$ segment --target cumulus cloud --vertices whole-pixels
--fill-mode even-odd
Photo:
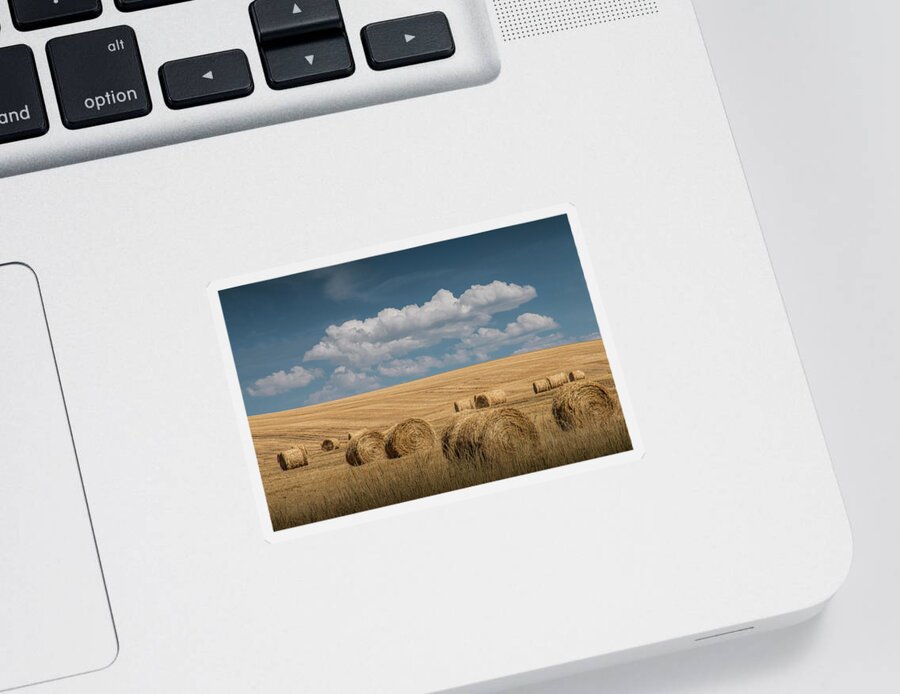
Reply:
[[[304,354],[303,361],[326,360],[364,370],[387,361],[400,359],[414,351],[432,346],[444,340],[453,339],[461,340],[472,335],[477,328],[487,325],[494,314],[513,309],[535,298],[537,293],[534,287],[496,280],[486,285],[472,285],[457,298],[450,290],[440,289],[426,303],[408,305],[402,308],[384,308],[374,316],[361,320],[352,320],[328,327],[319,342]]]
[[[381,384],[374,375],[364,372],[355,372],[343,365],[337,367],[330,376],[328,380],[322,388],[312,393],[307,400],[308,404],[321,403],[380,388]]]
[[[461,294],[459,301],[461,305],[474,309],[480,309],[491,314],[513,309],[535,298],[537,294],[535,288],[529,285],[522,286],[512,283],[507,283],[496,280],[487,285],[474,285]]]
[[[462,345],[466,348],[486,351],[490,351],[509,344],[514,344],[533,334],[547,330],[555,329],[559,327],[555,320],[551,317],[533,313],[525,313],[518,316],[514,322],[508,323],[504,330],[483,327],[478,329],[470,335],[462,340]]]
[[[307,386],[314,380],[323,375],[321,369],[313,369],[309,370],[301,366],[297,365],[287,372],[280,370],[257,380],[247,388],[248,394],[255,397],[266,396],[272,396]]]
[[[562,345],[577,341],[577,338],[569,338],[558,332],[545,335],[531,335],[521,342],[521,346],[512,353],[515,354],[522,354],[538,350]]]
[[[398,359],[392,360],[378,366],[378,370],[379,374],[389,377],[402,377],[419,376],[431,370],[444,366],[446,360],[428,356],[422,356],[412,359]]]
[[[560,327],[552,317],[531,313],[526,313],[519,316],[514,322],[508,323],[504,329],[480,328],[459,339],[456,349],[439,357],[426,355],[413,358],[392,359],[379,365],[377,369],[378,373],[387,377],[417,377],[438,369],[454,367],[477,361],[483,361],[490,358],[490,354],[505,346],[523,344],[523,348],[514,353],[520,353],[558,344],[564,344],[565,340],[559,332],[548,336],[540,335],[540,333]]]

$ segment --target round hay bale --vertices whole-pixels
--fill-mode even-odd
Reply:
[[[573,382],[580,380],[585,380],[586,376],[585,372],[581,370],[573,370],[568,373],[568,381]]]
[[[329,438],[325,438],[321,444],[321,449],[326,452],[335,450],[340,447],[340,443],[335,439]]]
[[[534,393],[537,394],[549,391],[551,387],[549,379],[545,378],[534,382],[532,385]]]
[[[352,440],[353,437],[358,435],[364,432],[366,430],[362,429],[361,430],[353,431],[347,433],[347,439],[348,441]]]
[[[385,445],[385,437],[381,432],[374,430],[366,430],[356,434],[351,439],[345,456],[348,463],[353,466],[357,466],[372,462],[386,458]]]
[[[473,410],[456,415],[444,431],[441,438],[442,451],[447,458],[453,458],[457,443],[458,433],[462,422],[469,417],[476,414]]]
[[[425,420],[418,418],[408,418],[395,425],[386,433],[385,450],[389,458],[397,458],[414,453],[427,451],[434,447],[437,437],[434,428]]]
[[[600,384],[595,382],[586,382],[582,383],[572,383],[562,389],[555,397],[552,404],[552,413],[557,424],[566,431],[605,422],[615,413],[617,406],[616,397]]]
[[[279,465],[283,471],[307,466],[309,461],[306,447],[300,446],[278,453],[276,458]]]
[[[504,390],[499,389],[496,389],[477,394],[474,399],[475,408],[480,409],[503,404],[507,402],[507,396]]]
[[[460,412],[473,409],[475,408],[474,398],[468,398],[466,399],[458,400],[454,402],[454,412]]]
[[[488,463],[494,463],[519,455],[538,446],[539,441],[536,426],[529,417],[519,410],[510,406],[470,413],[455,420],[445,432],[442,441],[445,453],[449,459],[457,461],[476,460]]]
[[[561,372],[547,377],[550,384],[550,388],[552,389],[560,387],[565,384],[569,381],[568,376],[564,373]]]

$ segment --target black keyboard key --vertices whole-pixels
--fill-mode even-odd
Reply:
[[[152,108],[135,33],[129,26],[118,26],[54,39],[47,42],[47,52],[62,119],[66,128],[77,129],[147,115]]]
[[[433,12],[370,24],[363,28],[361,35],[368,63],[374,70],[383,70],[450,57],[455,53],[455,47],[448,20],[442,12]]]
[[[48,123],[33,54],[30,48],[24,45],[0,48],[0,144],[42,135],[48,131]]]
[[[254,86],[247,58],[243,51],[236,49],[210,54],[167,62],[160,68],[159,73],[163,94],[167,105],[174,109],[185,108],[243,97],[253,93]]]
[[[268,83],[274,89],[284,89],[350,76],[355,68],[348,42],[345,36],[341,34],[300,43],[292,43],[262,49],[263,63]]]
[[[15,27],[21,31],[27,31],[94,18],[100,15],[102,11],[101,0],[9,0],[11,15]]]
[[[339,31],[343,29],[343,21],[337,0],[255,0],[249,7],[257,40],[260,44],[326,31]]]
[[[184,0],[115,0],[116,5],[120,11],[126,12],[151,8],[186,1]]]

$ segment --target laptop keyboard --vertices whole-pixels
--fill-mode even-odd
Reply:
[[[435,0],[433,4],[419,0],[255,0],[248,5],[197,0],[0,0],[8,4],[10,27],[0,13],[0,176],[173,142],[483,83],[495,77],[499,67],[483,0]],[[86,148],[65,131],[108,128],[108,146],[101,135],[92,135]],[[197,27],[203,41],[179,42],[185,24]],[[187,109],[203,112],[187,121],[165,114]],[[195,23],[204,15],[211,20],[205,32]],[[190,53],[194,44],[219,50]],[[238,100],[249,103],[241,118],[235,118],[239,111]],[[147,121],[146,138],[142,141],[139,121]],[[320,83],[348,83],[326,91]],[[227,20],[221,41],[216,39],[217,30]],[[306,89],[305,97],[291,94]],[[167,50],[177,52],[161,60]],[[136,121],[127,127],[120,121]]]

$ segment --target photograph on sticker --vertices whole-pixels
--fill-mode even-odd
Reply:
[[[633,445],[568,215],[557,215],[345,263],[220,289],[218,294],[273,530],[280,530],[632,450]]]

